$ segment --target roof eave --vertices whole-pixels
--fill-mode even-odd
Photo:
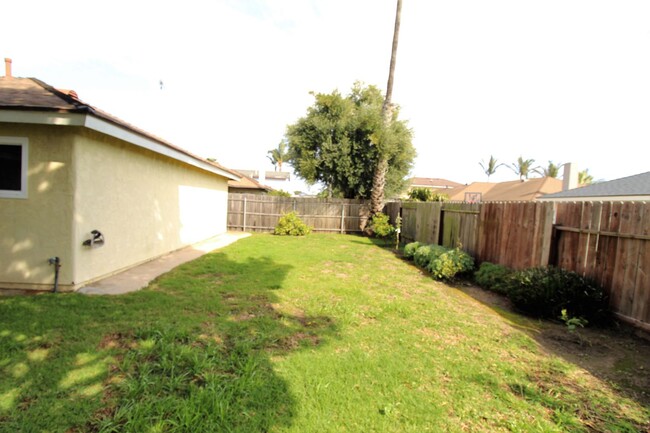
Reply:
[[[105,116],[99,115],[93,110],[84,108],[68,109],[49,109],[41,107],[35,110],[29,107],[0,106],[0,122],[72,126],[82,126],[90,129],[119,139],[212,173],[233,180],[240,180],[241,177],[227,169],[203,159],[186,151],[140,131],[132,129],[113,121]]]

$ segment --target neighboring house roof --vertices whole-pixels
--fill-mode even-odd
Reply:
[[[622,198],[639,199],[645,199],[650,196],[650,172],[643,173],[605,182],[601,182],[564,191],[546,195],[542,199],[618,199]]]
[[[454,188],[464,186],[461,184],[456,182],[450,181],[446,179],[436,178],[414,177],[410,179],[410,187],[421,187],[441,189],[446,188]]]
[[[234,171],[242,177],[239,181],[231,180],[228,181],[228,187],[231,188],[253,190],[263,190],[267,192],[273,191],[273,188],[262,184],[255,180],[239,172]]]
[[[80,100],[75,91],[57,89],[35,78],[0,77],[0,121],[5,122],[84,126],[156,152],[236,181],[240,176],[234,172],[218,164],[193,154],[160,138]]]
[[[482,182],[474,182],[468,185],[448,190],[442,190],[438,192],[448,194],[450,201],[532,201],[544,194],[560,191],[562,188],[562,181],[551,177],[544,177],[542,178],[537,178],[496,183]]]
[[[279,171],[265,171],[242,169],[237,169],[236,171],[241,174],[253,179],[260,179],[263,177],[264,180],[279,181],[290,181],[291,176],[291,172]]]

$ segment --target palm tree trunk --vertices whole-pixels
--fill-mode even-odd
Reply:
[[[397,5],[393,39],[386,95],[382,110],[384,126],[387,129],[392,121],[393,108],[392,103],[392,95],[396,58],[398,43],[399,31],[401,20],[401,12],[402,0],[397,0]],[[371,215],[381,212],[384,206],[384,191],[386,178],[386,174],[388,170],[388,158],[387,151],[379,147],[379,159],[373,177],[373,185],[371,193]]]

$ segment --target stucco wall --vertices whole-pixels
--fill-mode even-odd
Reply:
[[[66,127],[0,123],[0,136],[28,137],[28,197],[24,199],[0,198],[0,288],[51,290],[54,282],[54,268],[48,262],[48,258],[56,256],[60,257],[62,264],[59,280],[62,285],[71,285],[73,280],[73,270],[71,265],[73,258],[70,241],[72,234],[73,196],[73,179],[71,175],[72,152],[74,137],[71,130]]]
[[[79,129],[74,142],[74,181],[76,185],[73,240],[75,284],[83,284],[226,231],[227,227],[227,179],[222,178],[149,151],[137,148],[124,142],[89,130]],[[88,238],[91,230],[99,230],[106,240],[103,246],[90,248],[81,245]]]

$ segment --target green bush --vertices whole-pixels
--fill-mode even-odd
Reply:
[[[562,310],[566,310],[565,315],[586,320],[592,323],[602,323],[608,318],[608,298],[604,290],[592,281],[573,272],[553,267],[534,268],[513,272],[507,280],[506,287],[507,294],[515,306],[524,312],[534,316],[556,319],[562,317]]]
[[[279,189],[281,190],[273,190],[269,192],[268,193],[269,196],[288,197],[291,197],[291,194],[289,192]]]
[[[422,268],[426,268],[430,260],[430,256],[432,251],[432,245],[420,245],[416,250],[414,254],[414,260],[415,264]]]
[[[471,271],[474,266],[474,260],[470,255],[457,248],[451,249],[438,245],[425,245],[418,242],[414,242],[406,245],[404,249],[404,256],[408,259],[413,259],[416,265],[429,271],[435,279],[439,279],[450,280],[459,274],[465,273]]]
[[[416,187],[409,191],[408,195],[411,200],[424,202],[433,200],[432,199],[433,194],[431,189],[423,187]]]
[[[474,268],[474,260],[470,255],[458,248],[450,249],[439,247],[441,248],[435,252],[426,269],[431,273],[434,278],[441,280],[452,280],[456,275],[469,272]]]
[[[389,222],[389,216],[383,213],[377,213],[372,216],[370,224],[370,228],[372,232],[375,237],[383,238],[387,238],[391,236],[395,233],[395,229]]]
[[[483,288],[499,293],[506,294],[506,284],[508,279],[512,272],[508,267],[502,265],[494,264],[490,262],[483,262],[475,273],[474,276],[476,283]]]
[[[406,259],[410,260],[414,260],[414,256],[417,249],[421,246],[423,246],[424,245],[416,241],[405,245],[403,255]]]
[[[276,226],[274,232],[275,235],[280,235],[301,236],[309,234],[311,232],[312,228],[308,226],[299,218],[295,212],[289,212],[281,217]]]

